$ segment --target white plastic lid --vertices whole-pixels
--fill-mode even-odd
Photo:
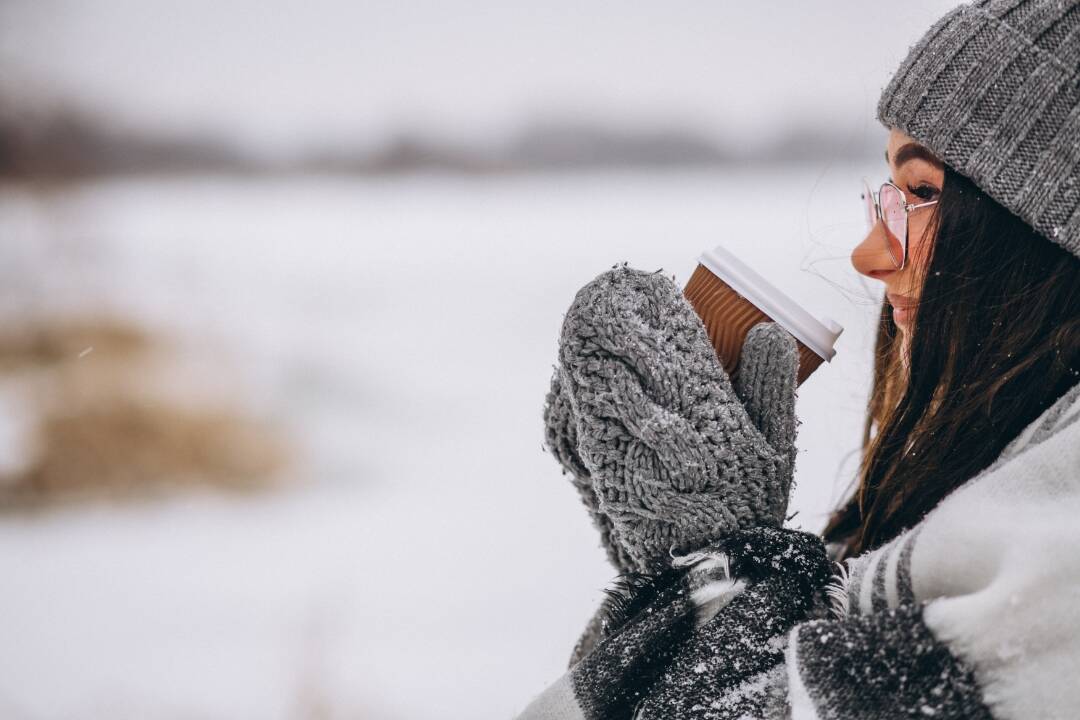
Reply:
[[[799,341],[826,361],[831,361],[836,352],[834,348],[835,341],[843,331],[843,327],[830,318],[817,319],[805,310],[792,298],[777,288],[722,246],[717,246],[698,257],[701,264],[780,325]]]

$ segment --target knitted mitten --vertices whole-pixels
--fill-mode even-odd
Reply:
[[[621,572],[633,571],[634,566],[632,558],[613,538],[613,527],[611,519],[600,511],[599,503],[590,474],[578,455],[577,446],[576,419],[561,385],[559,373],[555,372],[552,377],[543,412],[546,446],[563,468],[563,473],[570,475],[571,482],[579,494],[595,526],[599,532],[601,541],[611,563]],[[591,635],[594,622],[590,623],[579,645],[588,644],[587,636]]]
[[[796,427],[794,408],[798,356],[794,338],[773,322],[752,327],[743,346],[739,373],[734,386],[716,356],[703,324],[676,284],[662,273],[635,270],[623,264],[603,273],[579,290],[563,321],[556,373],[545,414],[549,447],[572,476],[602,535],[610,557],[620,570],[655,571],[670,562],[670,553],[695,549],[738,529],[758,526],[779,527],[784,520],[793,473]]]

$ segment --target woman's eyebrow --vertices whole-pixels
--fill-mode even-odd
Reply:
[[[939,168],[943,166],[942,161],[938,159],[935,155],[923,146],[916,143],[907,143],[898,150],[895,158],[896,166],[899,167],[905,163],[913,159],[921,159]],[[887,165],[889,162],[888,149],[885,149],[885,158]]]

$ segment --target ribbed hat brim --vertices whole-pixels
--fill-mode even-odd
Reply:
[[[911,50],[881,95],[877,110],[879,120],[910,135],[1047,238],[1080,256],[1080,0],[1012,0],[1007,2],[986,0],[954,9],[938,20]]]

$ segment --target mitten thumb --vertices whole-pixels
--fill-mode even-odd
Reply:
[[[793,468],[796,434],[795,399],[799,358],[796,340],[776,322],[762,322],[751,328],[742,346],[737,373],[733,380],[734,390],[744,406],[751,420],[774,450],[788,462],[789,469]]]

